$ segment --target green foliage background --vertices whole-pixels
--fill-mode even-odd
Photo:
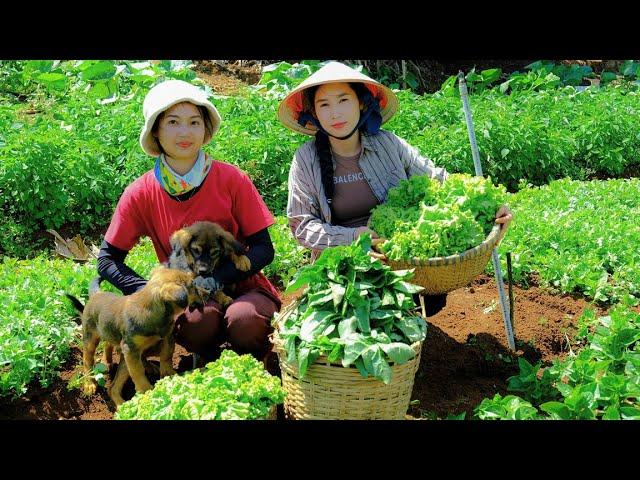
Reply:
[[[180,78],[199,83],[186,62],[99,61],[13,61],[0,63],[0,203],[5,213],[0,223],[0,253],[23,257],[36,255],[48,239],[39,232],[68,225],[82,234],[105,231],[114,207],[125,186],[154,165],[139,147],[138,138],[142,122],[141,103],[150,86],[166,78]],[[640,168],[640,106],[636,84],[621,84],[578,91],[573,87],[543,88],[532,81],[514,78],[504,94],[499,87],[487,87],[494,75],[468,76],[472,91],[471,105],[484,173],[514,192],[522,180],[537,186],[562,177],[581,179],[624,175]],[[266,72],[262,83],[233,97],[213,96],[212,100],[223,117],[221,131],[205,149],[221,160],[235,164],[249,174],[274,214],[285,215],[288,171],[295,149],[310,138],[288,131],[276,118],[277,104],[285,93],[322,63],[311,61],[300,65],[281,64]],[[473,164],[460,101],[450,86],[435,94],[419,96],[409,90],[399,91],[400,110],[385,127],[407,140],[429,158],[451,172],[473,173]]]

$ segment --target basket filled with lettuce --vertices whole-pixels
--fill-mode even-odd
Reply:
[[[466,174],[451,174],[443,184],[426,176],[414,176],[401,182],[389,191],[387,201],[372,210],[369,225],[382,239],[374,248],[383,255],[394,270],[416,269],[413,282],[425,288],[424,293],[433,295],[446,293],[466,285],[483,271],[499,238],[499,225],[495,224],[495,216],[500,206],[506,202],[507,194],[504,187],[494,185],[490,179]]]

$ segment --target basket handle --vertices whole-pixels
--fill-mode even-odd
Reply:
[[[298,306],[301,303],[302,297],[300,297],[295,300],[286,306],[278,317],[274,319],[273,323],[274,329],[278,328],[281,321],[289,316]]]

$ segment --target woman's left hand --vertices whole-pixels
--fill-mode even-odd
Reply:
[[[513,214],[506,204],[501,206],[498,210],[496,214],[496,218],[495,223],[501,224],[498,240],[495,246],[499,245],[505,235],[508,228],[513,218]]]

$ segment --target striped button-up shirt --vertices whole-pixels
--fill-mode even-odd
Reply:
[[[290,227],[294,236],[299,243],[314,250],[314,257],[325,248],[340,245],[348,245],[355,240],[355,228],[332,225],[330,208],[325,195],[321,179],[320,161],[315,146],[315,138],[303,145],[295,152],[289,173],[287,214]],[[376,198],[382,203],[386,201],[388,190],[397,185],[402,180],[412,176],[425,174],[442,182],[448,175],[445,169],[435,167],[432,161],[422,155],[404,140],[389,131],[380,130],[376,135],[361,134],[363,151],[359,161],[359,165]]]

